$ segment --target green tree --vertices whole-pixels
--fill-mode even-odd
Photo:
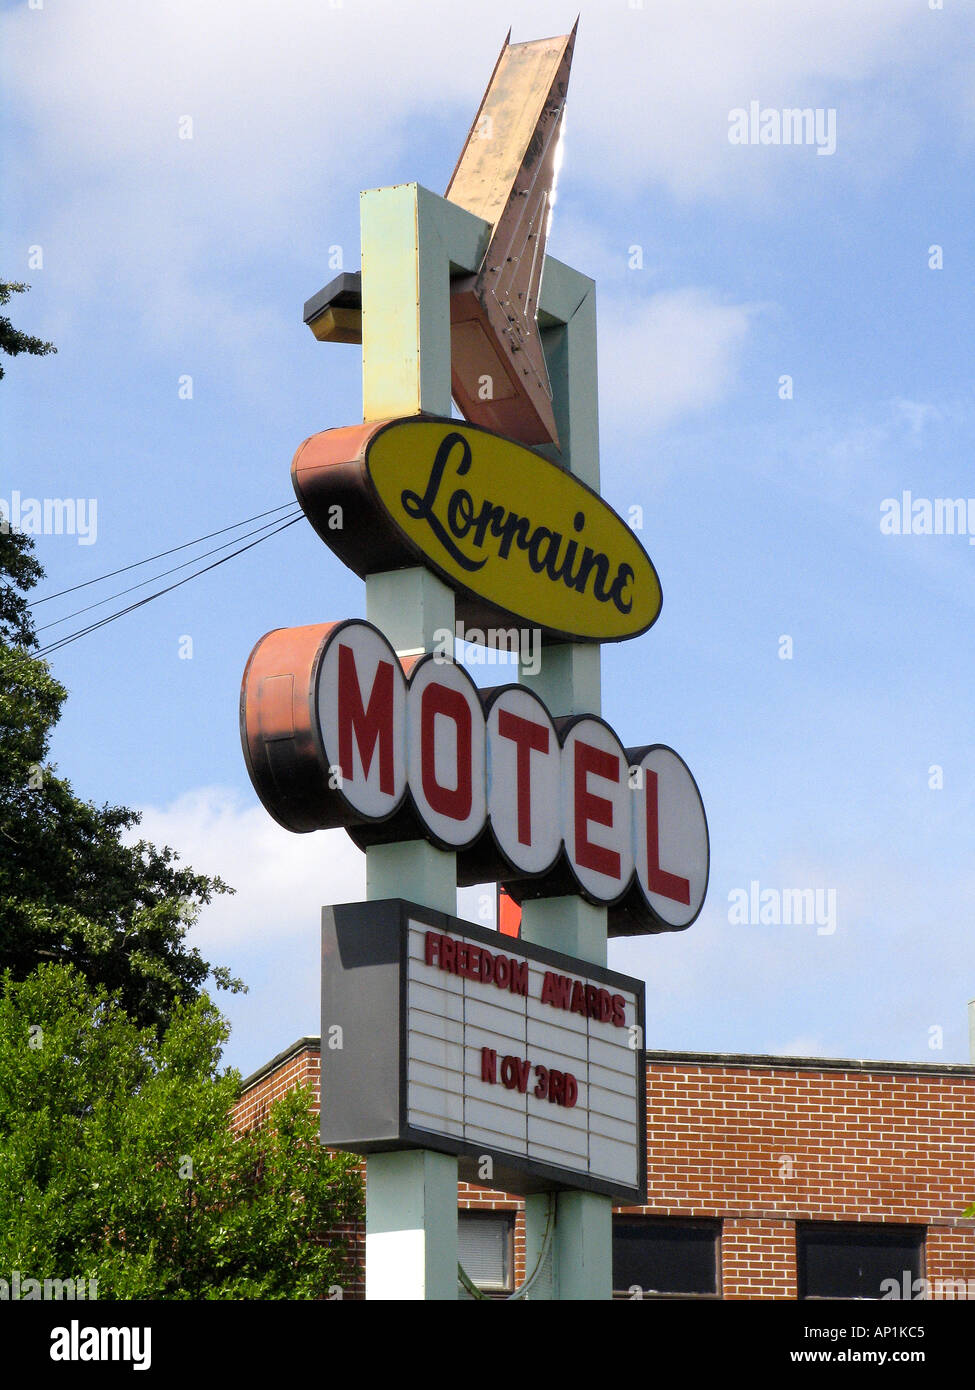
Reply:
[[[50,738],[67,694],[44,662],[33,655],[36,641],[27,595],[42,576],[31,538],[0,524],[0,968],[23,980],[43,960],[73,963],[90,981],[119,992],[125,1009],[141,1024],[165,1027],[177,1002],[198,993],[211,973],[218,988],[243,989],[224,966],[212,966],[185,938],[200,909],[216,894],[231,891],[219,878],[200,875],[179,864],[176,851],[144,842],[124,844],[121,836],[140,821],[137,811],[83,801],[48,762]]]
[[[73,968],[46,964],[21,983],[7,978],[0,1002],[0,1275],[39,1279],[95,1279],[101,1299],[287,1299],[333,1297],[356,1277],[353,1253],[335,1229],[361,1219],[361,1184],[354,1156],[332,1156],[320,1146],[308,1089],[295,1090],[271,1107],[266,1124],[245,1134],[234,1134],[231,1115],[241,1082],[238,1072],[218,1069],[228,1027],[206,995],[177,1006],[162,1041],[154,1028],[141,1029],[104,990],[92,990]]]
[[[0,316],[0,351],[13,357],[23,352],[41,356],[56,352],[57,348],[51,343],[42,341],[15,328],[7,316]],[[0,306],[6,305],[9,301],[12,293],[23,293],[29,290],[30,286],[21,282],[0,282]],[[0,361],[0,378],[4,377],[4,368]]]

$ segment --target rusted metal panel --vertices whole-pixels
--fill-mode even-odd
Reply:
[[[467,419],[528,444],[559,443],[546,362],[536,320],[546,241],[557,176],[557,156],[576,30],[568,35],[513,45],[506,41],[445,196],[493,224],[493,234],[479,272],[451,283],[452,381],[453,395]]]
[[[341,825],[342,806],[329,792],[317,720],[309,692],[315,689],[314,675],[327,637],[338,624],[328,623],[272,630],[259,640],[249,656],[242,681],[240,699],[240,732],[245,761],[254,789],[269,814],[284,828],[303,834],[330,824]],[[322,819],[322,809],[334,802],[335,820]]]

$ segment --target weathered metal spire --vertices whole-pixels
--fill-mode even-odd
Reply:
[[[558,168],[557,154],[578,20],[569,35],[512,45],[508,34],[445,197],[492,224],[492,238],[479,272],[453,283],[451,298],[453,396],[468,420],[529,444],[558,443],[550,383],[536,320],[539,291]]]

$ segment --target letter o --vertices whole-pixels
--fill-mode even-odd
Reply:
[[[459,849],[469,846],[483,831],[486,820],[485,755],[485,723],[477,688],[465,671],[453,662],[435,661],[431,654],[421,659],[412,670],[407,699],[407,764],[410,789],[415,805],[431,839],[446,849]]]

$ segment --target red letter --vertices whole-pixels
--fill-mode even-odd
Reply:
[[[584,743],[580,739],[575,744],[574,786],[575,812],[575,858],[580,865],[619,880],[621,869],[620,853],[592,843],[588,837],[588,826],[590,822],[613,827],[613,803],[605,798],[597,796],[588,790],[587,778],[590,771],[610,782],[619,782],[619,756]]]
[[[482,1047],[481,1066],[481,1080],[490,1084],[496,1084],[496,1070],[497,1054],[495,1049],[491,1049],[486,1047]]]
[[[528,961],[517,962],[511,959],[509,963],[510,969],[510,992],[528,997]]]
[[[461,693],[436,683],[432,683],[423,690],[421,708],[421,771],[423,792],[432,810],[456,821],[465,821],[472,810],[472,719],[469,705]],[[435,722],[437,714],[451,719],[455,725],[457,780],[456,788],[445,788],[437,781],[435,753]]]
[[[647,880],[650,891],[686,905],[690,904],[690,889],[689,880],[661,869],[659,859],[658,806],[658,777],[656,772],[646,769],[645,774],[646,821],[647,831]]]
[[[531,1070],[531,1063],[526,1059],[514,1059],[517,1073],[517,1082],[519,1091],[523,1094],[527,1091]]]
[[[483,983],[488,984],[494,982],[494,957],[489,951],[482,949],[480,959],[480,979]]]
[[[353,733],[359,750],[364,776],[368,777],[377,742],[379,746],[379,779],[381,792],[392,795],[395,790],[393,737],[393,665],[386,661],[379,661],[367,707],[364,711],[353,650],[340,643],[338,663],[338,700],[339,760],[343,778],[354,780]]]
[[[532,749],[547,754],[549,750],[549,728],[502,709],[499,713],[498,734],[515,742],[517,750],[517,802],[518,842],[525,845],[531,845],[531,789],[530,756]]]
[[[436,933],[429,931],[425,935],[425,964],[430,965],[433,963],[437,950],[438,937]]]

